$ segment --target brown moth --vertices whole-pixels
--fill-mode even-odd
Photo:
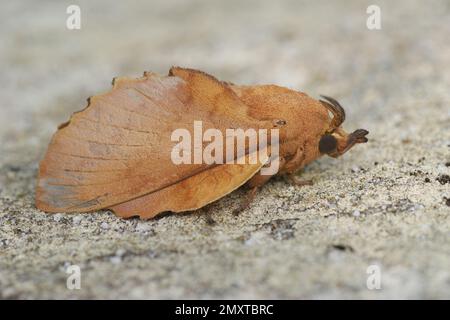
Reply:
[[[257,150],[248,148],[243,152],[232,153],[234,157],[244,162],[218,164],[210,163],[177,164],[170,160],[176,142],[170,137],[177,128],[184,128],[192,133],[192,124],[196,121],[202,121],[204,130],[215,128],[225,133],[228,128],[279,129],[278,155],[279,167],[277,174],[288,175],[295,184],[303,184],[308,182],[300,181],[292,174],[314,160],[326,154],[332,157],[340,156],[356,144],[367,142],[368,131],[360,129],[348,134],[340,127],[345,118],[345,111],[336,100],[325,96],[322,100],[315,100],[304,93],[273,85],[240,86],[218,80],[212,76],[200,71],[172,66],[167,77],[146,71],[140,79],[119,78],[113,79],[113,87],[110,92],[90,98],[85,109],[72,115],[70,121],[59,126],[40,165],[35,205],[45,212],[85,212],[108,208],[121,217],[139,216],[146,219],[165,211],[180,212],[198,209],[222,197],[246,183],[250,188],[247,204],[258,188],[270,179],[271,175],[261,175],[261,169],[268,163],[262,159],[251,165],[247,160],[256,152],[265,151],[270,155],[272,146],[268,142]]]

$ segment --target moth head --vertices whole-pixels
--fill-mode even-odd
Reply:
[[[324,99],[318,101],[332,113],[333,117],[327,130],[320,138],[318,147],[321,154],[326,154],[332,157],[338,157],[346,152],[356,144],[360,143],[364,143],[369,140],[365,137],[369,132],[364,129],[358,129],[348,135],[341,126],[345,119],[345,111],[338,101],[330,97],[324,96],[320,96]]]

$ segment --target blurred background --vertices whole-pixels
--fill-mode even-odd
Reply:
[[[446,69],[449,64],[450,54],[448,42],[450,26],[448,22],[450,6],[449,1],[431,1],[429,5],[421,1],[377,2],[381,9],[381,30],[368,30],[366,9],[374,1],[343,1],[332,4],[328,1],[233,1],[129,1],[125,2],[91,1],[20,1],[2,4],[1,16],[2,20],[0,54],[2,69],[0,77],[2,92],[1,121],[1,134],[17,145],[24,133],[32,131],[33,139],[27,143],[36,143],[41,136],[48,138],[57,123],[66,120],[71,112],[83,108],[88,96],[109,90],[112,77],[121,75],[140,76],[145,69],[165,74],[172,65],[186,66],[203,70],[221,79],[243,84],[262,83],[273,83],[304,91],[314,96],[325,94],[340,98],[350,114],[351,121],[370,110],[371,117],[381,117],[387,112],[394,92],[396,97],[412,99],[423,97],[430,90],[423,84],[432,79],[437,90],[447,91],[450,76]],[[72,3],[81,8],[81,30],[69,30],[66,26],[68,15],[65,10]],[[360,123],[369,127],[371,123]]]
[[[165,0],[139,1],[75,1],[13,1],[1,3],[0,18],[0,297],[169,298],[379,298],[450,298],[449,225],[446,197],[450,197],[448,186],[435,180],[448,173],[450,131],[450,1],[236,1]],[[108,212],[91,215],[47,215],[34,209],[34,185],[38,164],[57,125],[85,106],[87,97],[109,90],[114,76],[140,77],[145,70],[166,74],[172,65],[196,68],[237,84],[276,84],[306,92],[314,97],[324,94],[337,98],[348,112],[346,129],[365,128],[370,131],[370,143],[360,148],[340,162],[325,158],[307,170],[306,175],[323,181],[301,192],[282,181],[275,181],[266,188],[252,210],[238,219],[231,216],[226,210],[239,199],[232,195],[213,208],[212,216],[217,222],[214,230],[205,225],[200,214],[167,218],[152,222],[121,221]],[[76,261],[86,268],[86,277],[100,282],[83,282],[87,289],[76,292],[65,289],[64,267]],[[386,289],[380,293],[365,288],[365,268],[372,260],[386,266]],[[381,30],[368,30],[366,8],[373,3],[381,8]],[[68,30],[66,7],[74,4],[81,8],[81,30]],[[334,253],[333,245],[342,241],[356,248],[353,252]],[[272,232],[293,235],[283,241]],[[340,201],[335,199],[336,189],[341,192]],[[260,234],[251,228],[262,225]],[[196,257],[209,261],[205,266]]]

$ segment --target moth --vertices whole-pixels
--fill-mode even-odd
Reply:
[[[166,77],[148,71],[140,78],[114,78],[112,91],[89,98],[87,107],[81,111],[74,113],[68,122],[61,124],[52,138],[45,155],[40,164],[35,198],[37,208],[47,212],[88,212],[106,208],[125,218],[134,216],[149,219],[164,211],[179,212],[195,210],[223,197],[244,184],[249,187],[248,204],[259,188],[275,175],[284,175],[297,184],[305,184],[294,174],[306,165],[324,155],[328,155],[335,158],[345,153],[356,144],[367,142],[367,130],[359,129],[349,134],[345,132],[341,126],[345,119],[345,111],[335,99],[323,96],[319,101],[304,93],[274,85],[238,85],[221,81],[206,73],[196,70],[173,66]],[[263,175],[262,171],[274,158],[274,145],[269,138],[265,144],[232,153],[232,157],[247,160],[257,152],[265,151],[268,157],[252,163],[248,161],[229,163],[175,163],[171,157],[178,142],[173,140],[173,132],[182,127],[190,133],[194,133],[193,124],[202,121],[203,130],[214,129],[226,135],[228,129],[277,130],[277,173]]]

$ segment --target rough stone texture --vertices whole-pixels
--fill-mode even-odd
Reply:
[[[223,1],[181,1],[177,3],[162,0],[146,3],[127,1],[112,5],[108,2],[79,1],[82,12],[82,30],[70,31],[65,28],[66,3],[50,1],[2,2],[0,37],[1,85],[0,129],[0,298],[450,298],[450,184],[444,175],[450,173],[450,6],[448,1],[352,1],[332,2]],[[153,221],[123,220],[106,211],[92,214],[46,214],[34,208],[34,189],[38,163],[56,126],[85,105],[87,97],[109,89],[112,77],[120,75],[139,76],[145,69],[165,73],[172,64],[200,69],[235,83],[275,83],[304,91],[314,96],[323,93],[337,98],[348,110],[347,129],[367,128],[370,132],[368,144],[357,147],[340,159],[323,158],[308,167],[303,176],[316,182],[313,186],[296,187],[281,178],[270,182],[259,194],[250,208],[237,217],[231,215],[244,193],[238,191],[206,208],[190,214],[167,216]],[[382,31],[369,31],[365,25],[367,4],[378,3],[382,10]],[[66,287],[66,268],[71,264],[80,265],[82,272],[82,289],[70,291]],[[368,290],[366,285],[368,265],[381,267],[382,290]]]

